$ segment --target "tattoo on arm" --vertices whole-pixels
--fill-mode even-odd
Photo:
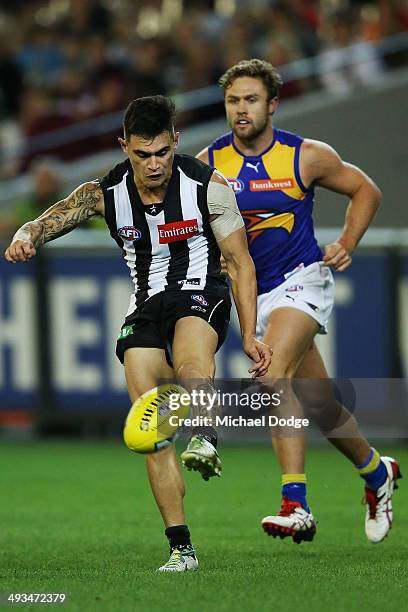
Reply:
[[[101,214],[98,208],[102,201],[103,195],[99,183],[97,181],[85,183],[74,190],[72,194],[52,206],[36,219],[23,225],[19,231],[27,235],[37,248],[43,244],[67,233],[88,219]]]

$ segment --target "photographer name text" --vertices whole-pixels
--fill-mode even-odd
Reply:
[[[303,418],[296,418],[293,416],[286,418],[278,417],[274,415],[263,415],[256,418],[246,418],[242,416],[233,417],[228,415],[224,416],[216,416],[210,417],[202,416],[198,416],[191,418],[180,418],[176,415],[169,416],[169,424],[173,427],[178,427],[182,425],[185,427],[209,427],[211,426],[220,427],[287,427],[297,429],[309,426],[309,419]]]

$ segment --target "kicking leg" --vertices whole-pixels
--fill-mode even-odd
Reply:
[[[178,382],[190,392],[198,389],[211,394],[214,390],[211,384],[215,371],[215,362],[214,358],[218,340],[218,336],[214,329],[203,319],[192,316],[179,319],[176,324],[173,345],[173,353],[174,369]],[[217,441],[216,429],[210,425],[205,427],[200,427],[195,430],[186,450],[182,453],[181,458],[187,469],[199,471],[206,482],[212,476],[221,476],[221,462],[216,449]],[[205,416],[211,423],[211,413],[205,404],[199,406],[198,416]],[[192,339],[200,337],[200,351]]]

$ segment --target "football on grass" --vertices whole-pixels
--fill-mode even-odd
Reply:
[[[184,418],[188,415],[190,406],[188,392],[180,386],[175,384],[165,384],[148,391],[138,398],[129,412],[124,429],[124,440],[130,450],[140,453],[154,453],[168,446],[175,441],[178,428]]]

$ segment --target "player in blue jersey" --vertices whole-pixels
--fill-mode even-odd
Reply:
[[[226,113],[231,131],[216,140],[199,154],[199,158],[218,169],[234,188],[241,213],[245,221],[250,253],[255,263],[258,286],[258,334],[274,349],[268,375],[273,380],[286,381],[280,414],[301,413],[300,403],[311,412],[332,443],[353,463],[364,480],[367,506],[365,529],[367,537],[372,543],[383,540],[391,527],[392,517],[391,497],[400,474],[397,461],[381,456],[360,433],[354,417],[336,401],[327,372],[314,340],[316,334],[325,333],[334,298],[334,282],[331,270],[342,272],[351,265],[353,252],[367,229],[380,203],[381,191],[362,170],[342,160],[333,148],[322,142],[306,139],[274,127],[272,119],[278,107],[282,79],[272,64],[256,59],[242,61],[228,70],[219,81],[224,90]],[[306,489],[304,436],[291,437],[283,429],[272,438],[282,472],[282,505],[279,513],[263,519],[262,526],[267,533],[282,537],[291,536],[295,542],[313,539],[316,529],[315,521],[307,502]],[[317,185],[347,196],[349,200],[344,227],[337,241],[320,249],[315,238],[312,217],[314,189]],[[302,386],[296,379],[308,379]]]

